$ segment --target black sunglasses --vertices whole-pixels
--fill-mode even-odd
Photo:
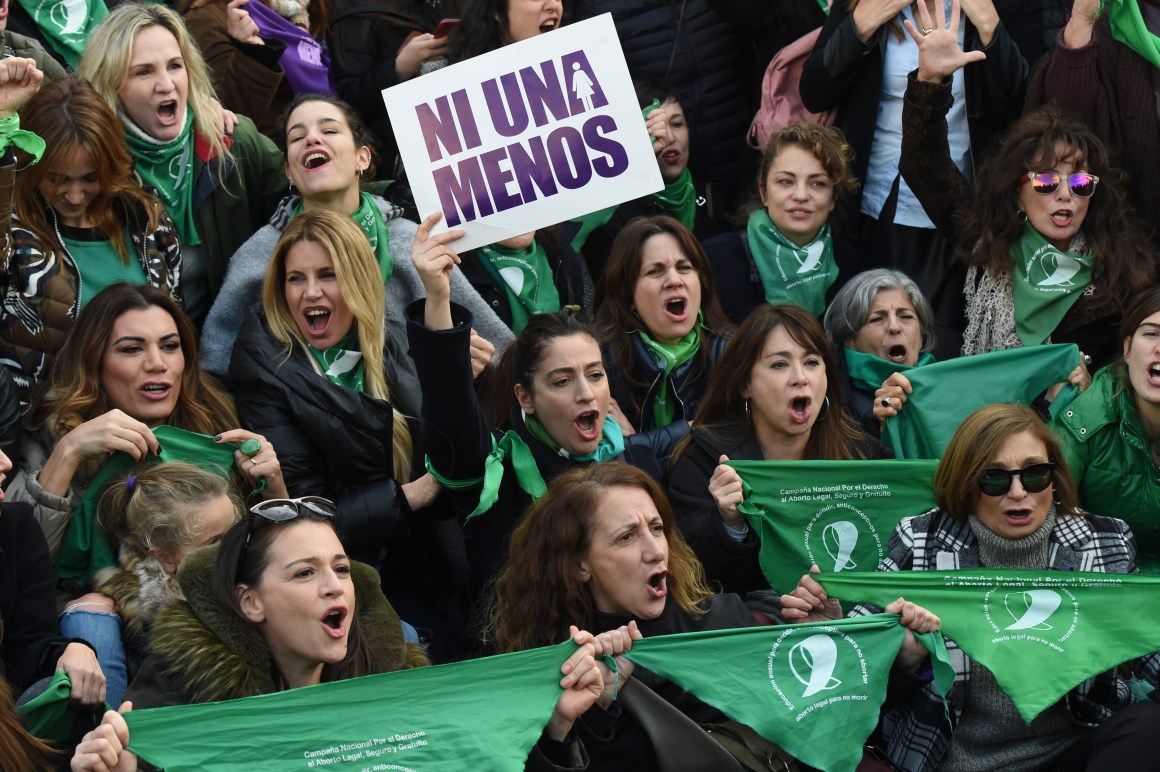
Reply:
[[[1019,476],[1024,490],[1030,493],[1037,493],[1043,491],[1052,483],[1056,464],[1048,462],[1032,464],[1022,469],[1010,470],[999,468],[988,468],[983,470],[978,481],[978,488],[985,495],[996,497],[1004,495],[1009,491],[1015,476]]]
[[[268,499],[249,508],[246,535],[235,572],[235,581],[240,575],[253,531],[254,515],[276,523],[287,522],[300,516],[305,512],[328,518],[337,518],[337,506],[331,500],[316,496],[307,496],[295,499]]]

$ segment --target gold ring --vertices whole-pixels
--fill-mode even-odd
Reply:
[[[927,35],[936,28],[932,26],[930,27],[922,27],[920,31],[923,36]]]

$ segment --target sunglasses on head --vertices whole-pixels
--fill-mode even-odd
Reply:
[[[1045,195],[1053,194],[1065,179],[1072,194],[1078,197],[1091,197],[1100,178],[1095,175],[1084,172],[1076,172],[1065,177],[1056,172],[1034,172],[1028,171],[1020,177],[1019,184],[1030,182],[1034,193]]]
[[[308,496],[295,499],[271,499],[260,502],[249,509],[245,541],[238,562],[235,574],[240,575],[253,531],[254,515],[276,523],[287,522],[300,516],[305,512],[332,519],[337,517],[337,507],[331,500],[316,496]]]
[[[996,497],[1004,495],[1010,490],[1014,477],[1019,476],[1024,490],[1029,493],[1037,493],[1043,491],[1052,483],[1056,464],[1047,462],[1032,464],[1022,469],[1010,470],[999,468],[988,468],[983,470],[978,481],[978,488],[983,494]]]

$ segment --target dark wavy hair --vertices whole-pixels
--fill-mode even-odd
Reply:
[[[811,430],[804,454],[807,460],[850,460],[851,448],[865,436],[857,425],[842,409],[843,401],[836,356],[820,323],[811,314],[795,304],[762,304],[753,310],[737,329],[712,373],[703,399],[693,421],[698,431],[705,431],[731,444],[739,444],[754,433],[742,394],[749,384],[752,368],[760,360],[768,335],[783,326],[791,339],[808,351],[821,357],[827,377],[828,406],[823,407]],[[673,455],[675,465],[690,443],[691,433],[679,443]]]
[[[997,153],[978,170],[973,204],[962,209],[958,219],[961,230],[960,255],[969,264],[982,266],[994,272],[1009,272],[1015,267],[1010,251],[1023,232],[1025,222],[1019,208],[1019,178],[1027,171],[1054,168],[1062,159],[1073,158],[1075,164],[1100,178],[1081,229],[1095,258],[1094,273],[1101,290],[1095,297],[1097,310],[1106,311],[1120,307],[1124,299],[1151,284],[1156,256],[1130,202],[1125,171],[1113,165],[1104,143],[1089,125],[1076,117],[1041,108],[1023,116],[1007,133]],[[1060,146],[1067,149],[1061,154],[1057,151]]]
[[[691,617],[700,618],[705,614],[705,602],[714,592],[708,587],[703,567],[677,529],[670,504],[660,486],[645,472],[624,462],[612,462],[580,465],[554,478],[546,493],[530,508],[512,535],[508,559],[493,584],[487,632],[501,652],[517,651],[557,643],[567,637],[569,624],[590,630],[596,611],[589,586],[577,577],[577,564],[589,551],[595,515],[603,496],[613,487],[637,488],[649,494],[661,517],[668,548],[667,570],[670,599]]]
[[[510,43],[509,31],[508,8],[509,0],[468,0],[461,13],[461,23],[451,31],[449,42],[449,59],[452,64],[496,50]],[[559,26],[563,26],[570,18],[565,7],[562,13]]]

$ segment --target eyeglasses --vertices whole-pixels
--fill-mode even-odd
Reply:
[[[1034,193],[1045,195],[1054,193],[1064,179],[1073,195],[1085,198],[1092,196],[1100,177],[1084,172],[1073,173],[1065,178],[1056,172],[1034,172],[1028,171],[1020,177],[1019,184],[1030,181]]]
[[[1019,476],[1024,490],[1030,493],[1037,493],[1046,489],[1053,482],[1053,475],[1056,465],[1052,463],[1036,463],[1022,469],[1010,470],[999,468],[988,468],[983,470],[978,481],[978,488],[985,495],[996,497],[1005,495],[1010,489],[1015,476]]]
[[[260,502],[249,509],[246,535],[235,572],[235,579],[240,575],[253,531],[254,514],[271,522],[280,523],[292,520],[307,512],[323,517],[336,518],[338,513],[336,505],[330,499],[314,496],[307,496],[295,499],[271,499]]]

